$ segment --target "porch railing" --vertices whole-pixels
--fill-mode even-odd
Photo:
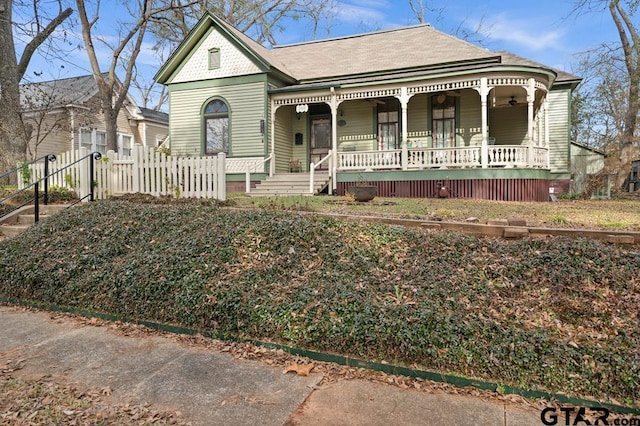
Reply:
[[[251,172],[257,172],[261,167],[264,168],[264,163],[271,162],[273,158],[273,154],[272,154],[264,159],[260,158],[256,161],[249,162],[245,164],[245,191],[247,194],[250,193],[251,187]],[[271,166],[269,169],[269,176],[273,176],[273,169]]]
[[[508,145],[500,146],[493,145],[488,147],[489,166],[514,167],[526,167],[528,162],[528,156],[529,146],[510,146]]]
[[[392,150],[390,151],[364,151],[344,152],[338,153],[338,170],[359,170],[394,169],[401,168],[401,150]]]
[[[315,170],[321,165],[326,162],[328,162],[328,166],[329,176],[331,179],[333,170],[332,163],[333,154],[332,156],[332,150],[329,150],[326,156],[317,163],[310,163],[310,177],[309,190],[311,194],[315,194]]]
[[[481,167],[481,152],[480,147],[461,147],[459,148],[436,148],[432,149],[414,148],[408,150],[408,168],[456,167]]]
[[[471,147],[437,148],[411,148],[407,150],[407,169],[411,170],[431,168],[482,168],[482,146],[473,146]],[[541,147],[531,147],[527,145],[488,145],[487,150],[487,167],[526,168],[548,168],[548,149]],[[337,169],[341,171],[372,170],[402,170],[402,150],[390,150],[388,151],[359,151],[339,152],[337,156]]]

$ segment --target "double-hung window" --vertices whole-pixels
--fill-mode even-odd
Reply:
[[[92,152],[100,152],[102,155],[107,153],[106,131],[88,128],[79,128],[79,148],[85,148]],[[131,152],[133,144],[133,136],[122,134],[117,135],[118,155],[127,157],[131,156]]]
[[[132,148],[133,141],[133,137],[131,135],[119,134],[118,137],[118,153],[120,157],[130,157]]]
[[[94,129],[88,128],[81,128],[79,131],[79,147],[88,149],[90,151],[94,152],[96,151],[102,154],[106,154],[106,132]]]

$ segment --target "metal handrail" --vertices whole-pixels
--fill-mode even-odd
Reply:
[[[5,173],[1,175],[0,174],[0,179],[1,179],[15,173],[17,174],[20,171],[26,166],[29,166],[36,163],[41,160],[46,158],[49,162],[53,162],[56,161],[56,156],[53,154],[46,154],[31,161],[31,162],[23,164],[16,168]],[[45,168],[47,163],[45,161]]]
[[[39,220],[39,186],[40,182],[44,182],[44,204],[48,205],[48,182],[49,178],[90,157],[97,161],[102,158],[102,154],[96,151],[88,154],[81,158],[49,174],[48,169],[48,162],[45,162],[45,176],[0,200],[0,204],[18,195],[27,191],[34,187],[34,196],[25,202],[13,209],[1,215],[0,218],[5,216],[14,211],[27,205],[32,201],[34,202],[34,217],[36,224]],[[90,160],[89,165],[90,170],[89,173],[89,194],[79,198],[69,206],[73,206],[89,197],[90,201],[94,201],[94,187],[93,183],[94,173],[94,162]],[[55,162],[55,155],[49,154],[53,159],[48,158],[48,161]]]

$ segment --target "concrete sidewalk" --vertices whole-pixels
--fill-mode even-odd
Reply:
[[[150,335],[125,337],[106,327],[94,326],[67,319],[52,319],[47,313],[31,311],[9,306],[0,306],[0,365],[9,358],[26,360],[23,369],[14,373],[28,377],[48,375],[63,380],[80,383],[93,388],[111,388],[113,398],[120,401],[147,402],[163,410],[176,410],[183,413],[183,419],[195,425],[465,425],[492,426],[517,425],[542,425],[538,410],[522,408],[472,397],[439,393],[434,394],[363,380],[345,380],[318,386],[323,376],[313,372],[306,377],[283,373],[283,369],[259,362],[235,359],[227,353],[182,344],[175,339]]]

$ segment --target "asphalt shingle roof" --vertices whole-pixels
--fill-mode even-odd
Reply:
[[[284,63],[293,76],[300,81],[328,79],[343,76],[367,74],[402,69],[407,70],[438,65],[493,58],[500,55],[437,30],[428,25],[420,25],[332,39],[273,47],[271,54]]]
[[[92,96],[97,92],[97,86],[95,81],[93,75],[82,76],[42,82],[25,84],[20,86],[21,104],[24,110],[33,110],[45,108],[49,109],[58,107],[62,107],[71,104],[80,104]]]

